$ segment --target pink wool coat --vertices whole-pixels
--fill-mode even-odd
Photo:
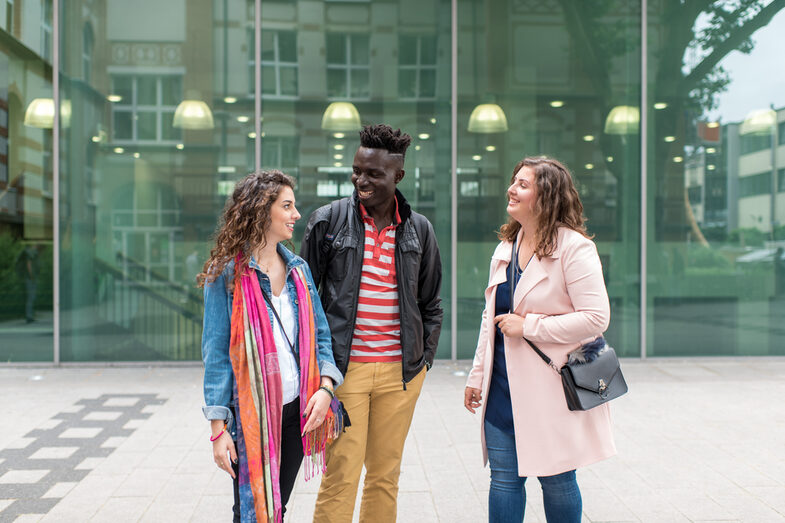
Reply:
[[[616,454],[608,403],[587,411],[569,411],[566,402],[559,375],[552,369],[520,338],[505,337],[505,352],[513,415],[519,475],[523,477],[553,475],[591,464]],[[557,245],[552,255],[539,259],[534,255],[523,273],[514,293],[514,312],[524,317],[524,335],[531,340],[560,367],[565,363],[569,352],[600,335],[608,326],[610,317],[609,302],[603,278],[600,260],[594,243],[575,231],[564,227],[558,230]],[[485,291],[485,308],[473,366],[467,381],[467,386],[481,389],[483,398],[481,432],[484,463],[488,460],[484,429],[485,410],[493,367],[496,293],[498,284],[506,281],[506,271],[512,255],[512,242],[501,242],[492,256],[488,286]]]

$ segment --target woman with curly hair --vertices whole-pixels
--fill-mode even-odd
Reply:
[[[523,338],[531,340],[560,367],[566,362],[569,353],[585,343],[598,339],[609,323],[609,303],[597,249],[586,233],[582,205],[569,172],[559,161],[544,157],[529,157],[516,164],[507,193],[509,220],[497,234],[501,241],[491,259],[489,282],[485,292],[485,306],[476,353],[465,391],[464,406],[473,413],[486,400],[482,408],[481,436],[485,461],[490,463],[489,520],[493,522],[523,522],[526,496],[525,485],[526,477],[537,476],[542,488],[547,522],[581,522],[582,501],[574,470],[615,454],[608,405],[604,404],[587,411],[569,411],[559,375],[546,364]]]
[[[315,472],[324,471],[325,446],[341,433],[344,421],[341,406],[334,398],[334,390],[343,380],[334,362],[328,325],[307,264],[280,243],[291,239],[295,222],[301,217],[294,204],[294,179],[278,171],[264,171],[251,174],[238,182],[225,208],[213,250],[197,280],[204,289],[204,318],[202,352],[205,369],[204,379],[205,417],[210,421],[213,455],[216,465],[232,477],[234,486],[234,522],[281,522],[303,457],[307,457],[306,480]]]

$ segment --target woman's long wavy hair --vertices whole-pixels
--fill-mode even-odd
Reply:
[[[253,248],[266,245],[266,233],[271,223],[270,208],[277,199],[283,187],[294,188],[295,182],[291,177],[277,170],[254,172],[238,182],[224,209],[215,238],[215,246],[211,251],[210,256],[204,265],[203,270],[197,277],[197,283],[201,287],[216,280],[230,261],[234,260],[238,253],[242,253],[241,262],[235,268],[235,279],[237,279],[249,262]]]
[[[535,200],[533,208],[537,223],[534,232],[535,254],[540,258],[551,255],[556,247],[559,226],[563,226],[574,230],[587,237],[583,207],[569,171],[561,162],[541,155],[540,157],[526,157],[515,166],[510,183],[514,182],[516,174],[524,167],[530,167],[535,173]],[[514,241],[522,225],[510,216],[507,223],[503,225],[498,233],[498,239],[505,241]]]

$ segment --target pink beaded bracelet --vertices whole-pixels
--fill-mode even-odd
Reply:
[[[226,425],[224,425],[223,429],[215,436],[214,437],[210,437],[210,441],[213,442],[217,440],[225,431],[226,429]]]

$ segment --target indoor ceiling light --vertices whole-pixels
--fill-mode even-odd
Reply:
[[[346,102],[333,102],[328,106],[324,112],[321,124],[322,129],[333,131],[352,131],[359,130],[361,126],[361,122],[359,113],[357,109],[352,103]]]
[[[590,142],[594,140],[596,138],[592,135],[585,135],[584,137],[583,135],[583,140],[587,142]]]
[[[122,101],[122,96],[115,94],[111,94],[107,96],[107,100],[110,102],[115,103]]]
[[[181,102],[176,108],[173,120],[173,126],[179,128],[191,130],[206,130],[214,128],[214,122],[212,112],[204,101],[192,99],[188,99]]]
[[[224,97],[224,102],[228,104],[232,104],[237,102],[237,98],[233,96],[228,96]]]
[[[24,125],[31,127],[46,129],[51,129],[54,125],[54,100],[51,98],[35,98],[29,104],[25,112],[24,121]],[[60,124],[61,128],[70,127],[71,109],[71,100],[62,100],[60,110]]]
[[[564,104],[564,102],[560,100],[554,100],[550,102],[550,106],[555,108],[559,108],[563,106]]]
[[[657,110],[659,110],[667,108],[667,103],[662,102],[658,102],[654,104],[654,108]]]
[[[470,116],[468,126],[468,131],[478,133],[494,133],[505,132],[509,129],[505,113],[499,105],[495,104],[480,104],[475,107]]]
[[[625,135],[637,133],[639,129],[640,117],[640,113],[638,107],[622,105],[612,108],[607,117],[605,122],[604,131],[606,134],[617,135]]]

